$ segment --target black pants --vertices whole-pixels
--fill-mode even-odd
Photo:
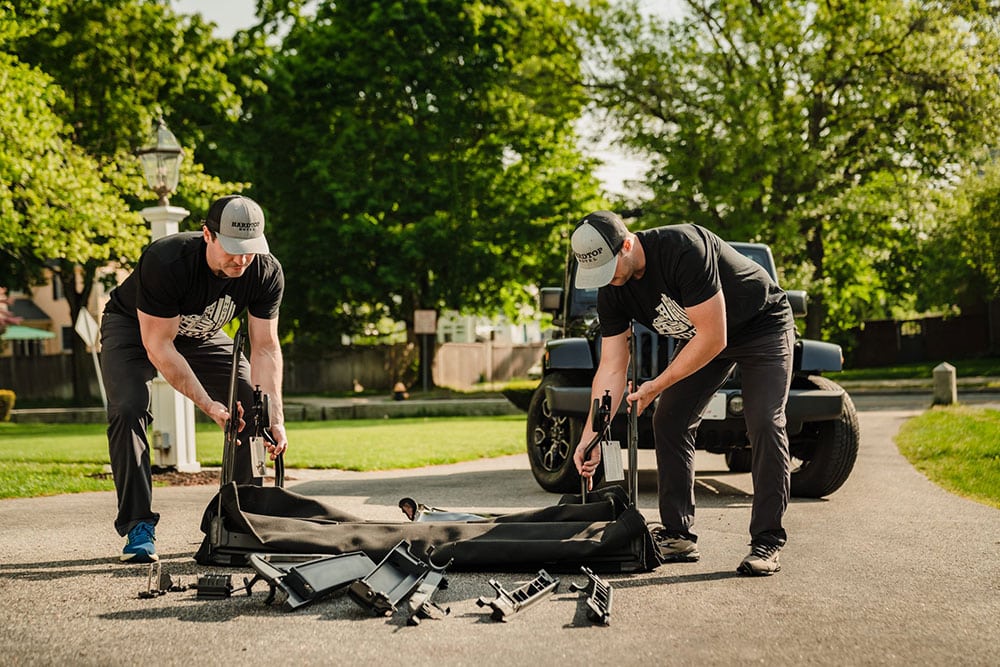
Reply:
[[[695,509],[694,474],[695,441],[702,413],[713,395],[722,385],[737,363],[740,367],[745,420],[752,449],[752,467],[753,497],[750,531],[752,541],[784,546],[787,536],[781,523],[790,495],[790,464],[785,412],[792,371],[794,330],[790,328],[782,334],[762,337],[745,343],[730,345],[706,366],[665,390],[660,396],[653,418],[654,438],[658,475],[659,510],[662,524],[670,532],[691,535]]]
[[[101,369],[108,402],[108,436],[110,460],[117,494],[118,508],[115,529],[123,537],[139,522],[157,523],[160,514],[152,512],[152,490],[150,452],[147,430],[151,423],[149,382],[156,376],[156,370],[149,360],[141,340],[137,321],[121,315],[105,313],[101,327]],[[183,355],[210,396],[223,404],[227,403],[232,362],[233,340],[222,331],[205,341],[183,338],[174,340],[178,351]],[[253,398],[249,362],[241,354],[238,387],[238,398],[246,410],[252,405]],[[236,447],[234,478],[237,483],[253,483],[249,446]],[[219,440],[221,445],[225,437],[220,429]],[[241,433],[240,440],[245,443],[245,433]]]

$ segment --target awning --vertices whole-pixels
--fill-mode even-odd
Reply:
[[[37,340],[50,339],[56,337],[55,333],[31,327],[20,325],[9,325],[0,336],[1,340]]]

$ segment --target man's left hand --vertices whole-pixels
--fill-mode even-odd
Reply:
[[[272,444],[265,440],[270,455],[270,459],[274,460],[286,450],[288,445],[287,436],[284,424],[275,424],[270,426],[269,430],[275,442]]]

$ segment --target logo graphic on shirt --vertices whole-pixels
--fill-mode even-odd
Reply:
[[[668,336],[683,340],[691,339],[695,335],[696,330],[687,315],[686,311],[666,294],[661,294],[661,303],[655,308],[657,315],[652,322],[654,330],[661,335]]]
[[[236,305],[229,295],[225,295],[218,300],[208,306],[201,315],[182,315],[179,330],[180,335],[203,340],[210,338],[234,317],[236,310]]]

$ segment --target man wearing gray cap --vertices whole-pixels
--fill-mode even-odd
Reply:
[[[158,560],[153,542],[159,515],[152,511],[150,453],[146,430],[151,421],[149,381],[159,372],[164,379],[224,429],[229,418],[239,419],[244,429],[241,415],[229,415],[227,404],[234,342],[221,328],[245,311],[251,350],[249,362],[241,357],[237,397],[243,407],[251,405],[256,384],[269,397],[272,444],[267,444],[272,460],[287,448],[281,396],[283,361],[278,336],[278,313],[284,289],[284,275],[279,261],[271,255],[264,233],[264,215],[257,202],[234,194],[213,202],[201,231],[173,234],[152,242],[142,254],[133,272],[112,292],[101,322],[102,374],[107,394],[109,452],[118,501],[115,529],[128,540],[119,560],[138,564]],[[234,476],[237,483],[253,483],[249,447],[237,447]]]
[[[662,555],[667,561],[696,561],[700,557],[692,527],[695,519],[694,470],[695,438],[704,408],[738,363],[741,372],[746,424],[752,448],[753,505],[750,523],[751,549],[736,570],[747,575],[770,575],[780,570],[778,555],[787,538],[782,522],[790,491],[790,464],[784,412],[791,376],[795,324],[787,296],[764,270],[707,229],[686,223],[630,233],[619,216],[606,210],[587,215],[573,232],[572,247],[578,263],[576,287],[598,289],[598,312],[602,336],[600,363],[592,383],[591,404],[610,390],[614,415],[623,396],[638,415],[658,398],[653,418],[660,516],[664,528],[655,535]],[[674,357],[661,374],[626,393],[630,329],[633,320],[678,343]],[[582,477],[592,478],[601,458],[599,447],[584,461],[586,446],[595,437],[589,419],[573,458]]]

